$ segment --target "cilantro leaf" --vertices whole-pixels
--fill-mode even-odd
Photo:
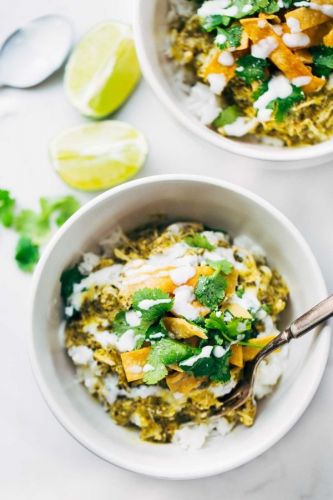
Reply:
[[[15,252],[15,259],[18,265],[22,271],[27,272],[32,272],[34,268],[40,257],[38,245],[34,244],[30,238],[23,236],[18,241]]]
[[[120,311],[115,317],[112,323],[112,330],[116,335],[121,336],[129,330],[133,330],[136,338],[136,342],[135,346],[136,350],[142,346],[146,339],[146,333],[152,323],[142,319],[139,325],[135,326],[129,325],[126,319],[126,311]]]
[[[236,295],[240,298],[242,298],[245,292],[245,288],[240,286],[236,289]]]
[[[266,59],[257,58],[249,54],[248,54],[239,58],[237,61],[236,73],[238,77],[242,79],[248,84],[250,84],[255,81],[263,81],[266,77],[266,70],[268,66],[268,63]]]
[[[274,117],[277,122],[281,122],[284,120],[285,116],[290,110],[294,105],[300,102],[305,99],[305,94],[303,90],[299,87],[292,85],[292,93],[288,97],[284,98],[278,98],[269,103],[267,107],[274,110]]]
[[[11,196],[9,191],[8,190],[0,189],[0,223],[2,223],[5,227],[9,227],[12,226],[14,219],[14,215],[15,201]]]
[[[238,47],[240,45],[243,31],[243,27],[239,24],[235,24],[227,29],[221,28],[217,28],[217,35],[224,35],[225,39],[225,43],[219,43],[217,38],[215,44],[222,50]]]
[[[230,124],[234,123],[239,116],[241,116],[241,113],[239,109],[236,105],[232,105],[222,109],[222,110],[217,118],[214,120],[213,125],[216,128],[220,128]]]
[[[147,331],[145,336],[145,340],[153,344],[159,341],[163,338],[167,338],[169,334],[169,333],[165,326],[162,319],[159,322],[154,324],[149,327]]]
[[[36,243],[41,244],[45,242],[51,230],[52,215],[55,215],[55,221],[57,226],[61,226],[80,206],[79,202],[72,196],[66,196],[55,200],[51,200],[46,198],[40,198],[40,210],[38,213],[29,209],[22,210],[17,216],[15,220],[15,229],[21,234],[29,237]]]
[[[191,366],[181,361],[179,365],[184,371],[188,372],[197,377],[201,377],[205,376],[214,381],[218,381],[224,383],[230,380],[231,377],[229,360],[231,353],[229,350],[222,355],[224,356],[218,357],[214,356],[214,350],[212,350],[209,356],[198,358]]]
[[[161,318],[164,314],[172,309],[173,305],[173,300],[168,293],[166,293],[159,289],[144,288],[134,293],[133,298],[132,306],[134,310],[141,312],[143,321],[147,321],[154,322]]]
[[[64,302],[66,302],[73,292],[74,285],[81,282],[84,276],[79,270],[79,265],[76,265],[63,271],[60,278],[61,288],[61,296]]]
[[[195,348],[187,344],[181,343],[174,340],[165,338],[153,345],[151,350],[147,359],[147,365],[152,367],[152,369],[145,372],[143,380],[147,385],[156,384],[166,376],[168,372],[166,365],[177,363],[194,355],[199,353],[200,349]]]
[[[189,246],[202,248],[211,251],[215,249],[216,247],[212,244],[209,241],[206,236],[203,235],[199,233],[197,233],[192,236],[185,237],[185,241]]]
[[[228,275],[232,272],[233,268],[233,264],[229,261],[225,259],[219,260],[221,261],[216,261],[209,259],[206,260],[206,261],[208,265],[218,272],[222,272],[223,274]]]
[[[202,21],[202,27],[205,31],[210,32],[211,32],[219,26],[223,25],[224,26],[228,26],[231,20],[231,18],[226,16],[216,15],[212,15],[205,17]]]
[[[204,305],[210,308],[215,308],[218,306],[225,296],[225,291],[227,287],[227,283],[224,277],[220,273],[216,271],[213,275],[209,276],[201,276],[198,281],[194,293],[199,302]]]
[[[313,47],[310,47],[309,50],[313,58],[313,71],[315,75],[320,76],[328,77],[333,70],[333,47],[329,47],[321,45]]]
[[[235,317],[227,310],[224,314],[220,316],[215,313],[211,313],[209,317],[205,320],[205,324],[206,328],[214,330],[218,330],[226,342],[229,343],[239,340],[239,336],[242,336],[242,340],[244,338],[248,338],[252,337],[253,325],[254,320],[247,319],[243,318]]]

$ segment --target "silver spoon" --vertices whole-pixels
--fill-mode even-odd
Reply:
[[[0,86],[8,86],[18,88],[27,88],[37,85],[48,78],[52,74],[61,67],[68,55],[72,45],[73,37],[73,31],[70,21],[65,17],[58,15],[48,15],[34,19],[14,32],[5,40],[0,50]]]
[[[294,321],[289,326],[262,349],[252,361],[246,363],[244,369],[243,377],[240,383],[224,398],[220,399],[222,406],[218,413],[222,415],[238,408],[248,399],[253,395],[253,388],[256,371],[261,361],[275,350],[295,339],[299,338],[310,331],[315,327],[326,320],[333,315],[333,295],[331,295]]]

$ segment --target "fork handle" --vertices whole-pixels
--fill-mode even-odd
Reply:
[[[305,334],[324,321],[333,316],[333,294],[316,305],[308,311],[291,323],[288,329],[289,329],[290,333],[293,338],[298,338]]]
[[[294,321],[283,331],[261,350],[254,359],[252,363],[257,364],[264,358],[272,352],[293,340],[300,337],[314,328],[314,327],[323,322],[333,315],[333,295],[331,295],[298,318]]]

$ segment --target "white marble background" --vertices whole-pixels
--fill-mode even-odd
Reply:
[[[0,350],[0,497],[4,500],[89,500],[93,499],[132,500],[139,497],[148,500],[246,499],[251,500],[324,500],[333,498],[332,460],[333,456],[333,378],[332,356],[319,391],[306,413],[286,437],[261,457],[238,469],[214,478],[185,482],[171,482],[146,478],[118,469],[94,456],[71,438],[50,413],[37,388],[30,369],[26,346],[28,323],[27,315],[31,278],[18,271],[13,260],[15,236],[0,227]],[[160,105],[146,83],[142,82],[135,94],[118,116],[138,126],[150,140],[150,156],[141,176],[176,172],[206,174],[237,183],[263,196],[285,213],[303,232],[319,261],[331,292],[333,288],[332,248],[333,172],[332,165],[297,171],[266,171],[256,167],[252,161],[236,158],[201,142],[182,129]],[[24,91],[0,89],[0,111],[10,97],[13,114],[0,117],[0,185],[11,189],[23,206],[35,206],[40,195],[55,196],[69,191],[53,172],[48,159],[47,144],[54,135],[65,128],[84,121],[66,100],[62,88],[62,74],[35,89]],[[132,0],[0,0],[0,39],[19,24],[35,16],[51,12],[67,14],[73,21],[77,39],[95,22],[108,18],[130,21]],[[304,287],[310,286],[304,269]],[[84,201],[89,195],[80,195]]]

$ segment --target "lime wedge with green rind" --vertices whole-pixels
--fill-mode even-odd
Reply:
[[[140,170],[147,156],[147,144],[143,134],[127,123],[109,120],[87,124],[67,130],[51,141],[50,146],[50,157],[56,171],[65,183],[74,188],[91,191],[106,189],[119,184],[131,178]]]
[[[140,78],[140,69],[133,40],[131,27],[124,23],[108,21],[100,24],[89,31],[78,44],[70,57],[66,66],[64,83],[66,93],[71,103],[84,115],[94,118],[102,118],[110,114],[120,107],[133,91]]]

